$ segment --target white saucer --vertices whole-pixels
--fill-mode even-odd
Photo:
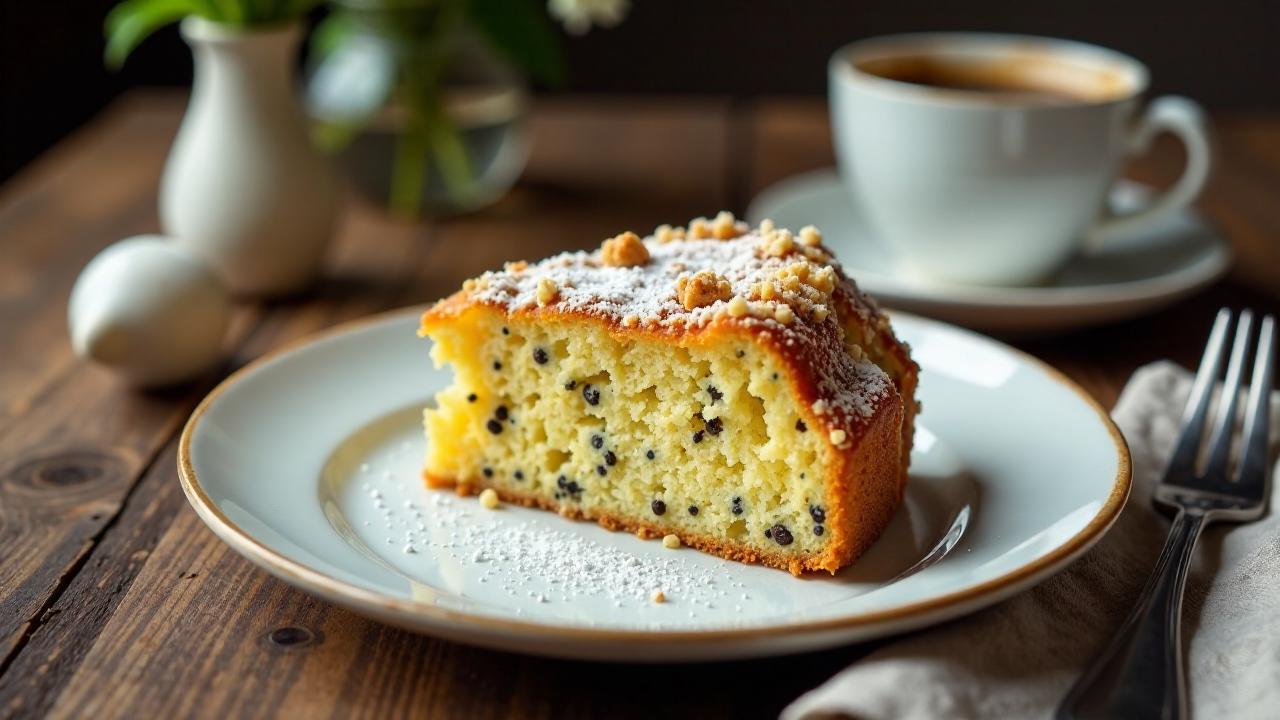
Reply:
[[[928,625],[985,607],[1041,581],[1086,551],[1111,525],[1127,497],[1130,477],[1127,447],[1104,411],[1077,387],[1041,363],[994,341],[941,323],[896,314],[893,321],[923,369],[919,394],[925,409],[918,426],[906,501],[881,539],[857,563],[838,574],[796,578],[783,571],[741,564],[535,510],[513,507],[484,510],[475,499],[425,489],[419,477],[424,450],[419,411],[449,379],[449,371],[431,368],[428,342],[415,336],[419,311],[410,310],[348,325],[249,365],[223,382],[196,408],[181,437],[178,463],[184,491],[200,517],[234,550],[293,585],[383,622],[452,640],[530,654],[629,661],[688,661],[773,655],[823,648]],[[668,599],[659,605],[649,595],[661,587]]]
[[[1230,267],[1231,249],[1219,233],[1194,211],[1182,211],[1145,234],[1119,239],[1098,253],[1077,255],[1057,276],[1044,285],[1032,287],[995,287],[950,285],[912,277],[902,271],[892,249],[875,240],[833,168],[794,176],[767,189],[753,201],[747,215],[753,224],[766,217],[781,226],[796,229],[812,223],[823,231],[824,239],[859,285],[883,304],[980,329],[998,331],[1042,331],[1063,330],[1129,318],[1166,306],[1212,283]],[[1121,211],[1141,206],[1150,192],[1144,185],[1122,180],[1112,198],[1112,207]]]

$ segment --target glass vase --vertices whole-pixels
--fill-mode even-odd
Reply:
[[[495,202],[516,182],[528,158],[528,92],[526,79],[473,31],[463,16],[463,0],[340,0],[314,36],[306,100],[318,145],[333,154],[336,163],[359,192],[400,216],[441,215],[475,210]]]

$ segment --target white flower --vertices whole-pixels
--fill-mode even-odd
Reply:
[[[568,32],[575,35],[585,34],[594,25],[607,28],[620,24],[629,9],[629,0],[548,0],[548,12],[562,22]]]

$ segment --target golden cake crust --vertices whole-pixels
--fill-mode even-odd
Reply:
[[[916,404],[914,394],[918,370],[905,345],[896,339],[884,314],[843,272],[811,227],[796,235],[767,226],[753,231],[721,214],[716,221],[696,221],[683,233],[661,228],[637,247],[638,237],[630,232],[607,241],[604,251],[565,253],[537,263],[509,263],[503,271],[483,274],[424,313],[420,333],[424,335],[479,305],[517,321],[590,323],[606,329],[620,343],[643,340],[687,347],[744,340],[766,350],[787,368],[798,411],[809,428],[821,432],[829,455],[824,486],[830,500],[825,516],[832,535],[821,553],[809,555],[764,551],[711,536],[677,531],[683,543],[719,556],[786,569],[796,574],[809,570],[835,571],[851,562],[876,540],[900,504],[905,485]],[[503,499],[651,537],[672,531],[641,520],[597,514],[541,496],[495,487]],[[430,486],[454,486],[468,494],[490,486],[480,477],[460,478],[425,475]]]

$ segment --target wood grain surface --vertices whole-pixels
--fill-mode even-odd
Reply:
[[[555,661],[468,648],[382,626],[300,593],[258,570],[219,542],[187,507],[175,477],[175,436],[193,406],[219,377],[263,353],[340,321],[444,296],[471,275],[511,258],[533,259],[561,249],[592,246],[622,228],[642,229],[728,208],[741,213],[754,193],[789,174],[832,164],[824,105],[802,100],[567,98],[541,101],[534,118],[534,157],[519,187],[494,207],[472,216],[415,224],[394,221],[352,198],[323,280],[307,294],[284,302],[238,307],[224,369],[188,386],[159,393],[135,394],[72,356],[66,337],[66,299],[79,269],[102,247],[131,234],[156,231],[155,195],[162,163],[183,107],[179,96],[139,93],[128,97],[0,189],[0,583],[0,717],[532,717],[750,717],[775,715],[787,702],[873,648],[869,644],[774,660],[659,667]],[[1134,367],[1163,357],[1192,364],[1210,318],[1219,305],[1280,308],[1280,115],[1217,117],[1219,164],[1201,206],[1233,241],[1240,260],[1229,279],[1193,299],[1141,320],[1048,338],[1012,338],[1014,343],[1060,368],[1109,405]],[[1131,175],[1157,184],[1175,176],[1181,159],[1174,144],[1163,144],[1131,169]]]

